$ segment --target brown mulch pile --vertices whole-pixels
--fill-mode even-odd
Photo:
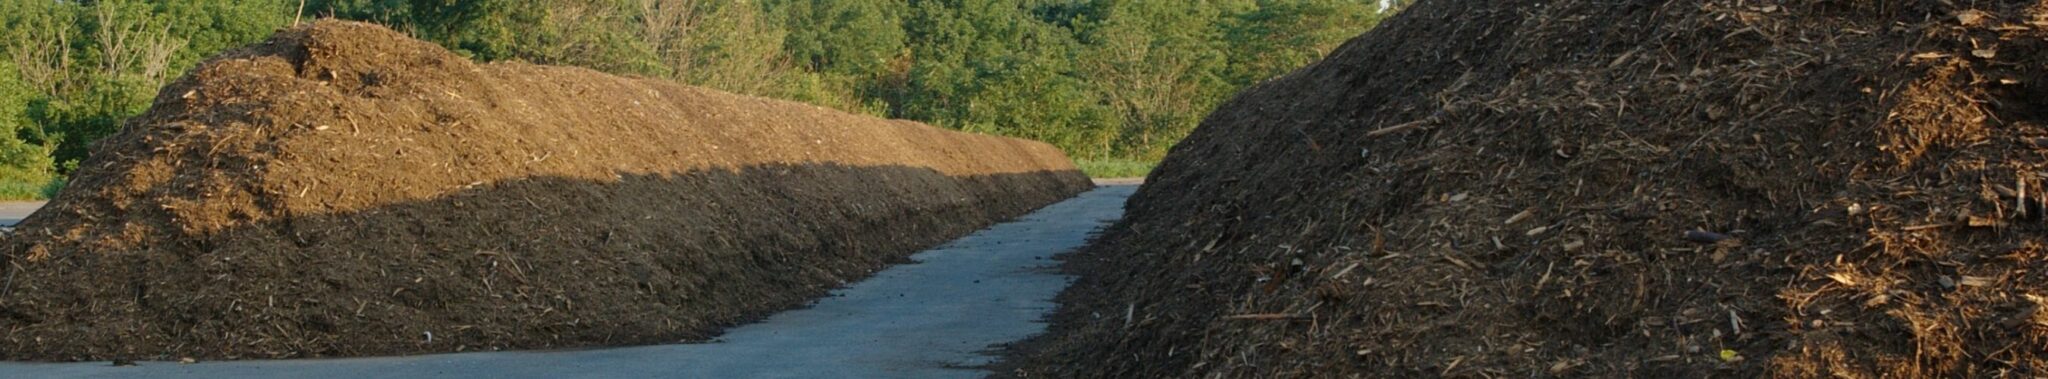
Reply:
[[[817,108],[581,69],[510,63],[479,64],[375,25],[323,20],[212,60],[164,90],[149,111],[97,145],[68,188],[0,245],[8,264],[0,304],[0,356],[12,360],[207,359],[345,356],[658,343],[706,338],[720,328],[797,306],[930,246],[1078,193],[1091,186],[1057,149],[1042,143],[961,133]]]
[[[1082,279],[1066,293],[1051,335],[1022,346],[1010,374],[1034,377],[1980,377],[2048,375],[2048,227],[2041,208],[2048,190],[2048,5],[2033,1],[1764,1],[1424,0],[1311,67],[1253,88],[1223,106],[1169,156],[1129,205],[1129,214],[1093,247],[1067,260]]]

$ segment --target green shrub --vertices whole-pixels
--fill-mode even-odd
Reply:
[[[65,181],[61,178],[55,178],[38,181],[26,180],[11,178],[0,179],[0,201],[45,200],[50,198],[65,185]]]
[[[1149,174],[1158,162],[1138,160],[1109,158],[1111,159],[1077,159],[1076,163],[1082,171],[1092,178],[1142,178]]]

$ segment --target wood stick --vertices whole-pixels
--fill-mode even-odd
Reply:
[[[1424,119],[1405,123],[1393,126],[1382,128],[1368,132],[1366,135],[1369,138],[1375,138],[1391,134],[1417,129],[1426,124],[1429,119]]]
[[[1246,314],[1226,316],[1224,319],[1229,320],[1256,320],[1260,321],[1289,320],[1302,319],[1306,317],[1292,314],[1278,313],[1264,313],[1260,314]]]

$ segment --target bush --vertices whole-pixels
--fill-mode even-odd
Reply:
[[[1084,158],[1075,160],[1078,167],[1092,178],[1141,178],[1147,176],[1157,165],[1157,161],[1150,161],[1127,159],[1091,159]]]
[[[18,74],[12,64],[0,60],[0,199],[31,199],[41,192],[41,188],[54,177],[50,146],[25,141],[24,136],[36,136],[42,134],[36,125],[30,122],[24,114],[30,99],[34,94],[20,83]]]
[[[41,200],[53,197],[67,182],[61,178],[54,178],[41,181],[7,178],[9,179],[0,179],[0,201]]]

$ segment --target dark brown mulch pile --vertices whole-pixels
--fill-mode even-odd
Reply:
[[[722,327],[801,304],[929,246],[1078,193],[1091,185],[1055,148],[1042,143],[953,132],[937,128],[574,68],[472,63],[437,47],[373,25],[322,21],[212,60],[164,90],[149,111],[97,145],[69,187],[0,246],[9,262],[0,307],[0,359],[61,360],[311,357],[656,343],[702,338]]]
[[[2048,228],[2041,209],[2048,150],[2048,8],[2034,1],[1756,1],[1424,0],[1315,65],[1245,92],[1223,106],[1169,156],[1130,204],[1127,218],[1067,264],[1083,278],[1065,294],[1052,334],[1022,347],[1011,374],[1035,377],[1703,377],[2038,377],[2048,370]]]

